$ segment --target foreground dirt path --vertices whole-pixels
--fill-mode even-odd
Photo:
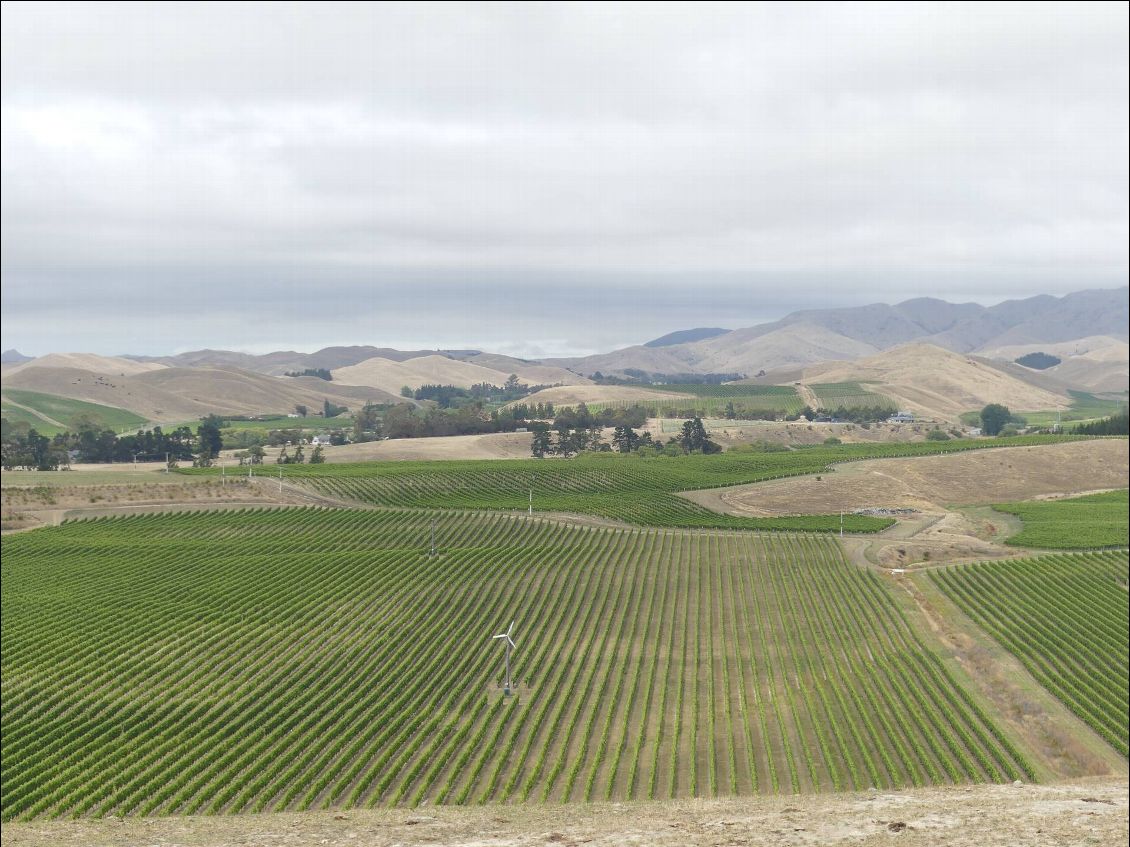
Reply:
[[[1128,789],[1126,781],[1082,781],[1070,784],[983,786],[855,794],[553,806],[496,806],[410,810],[399,809],[259,815],[4,824],[2,842],[11,846],[77,845],[191,847],[305,847],[309,845],[447,845],[454,847],[513,847],[517,845],[859,845],[905,843],[959,847],[1013,847],[1017,845],[1127,845]]]

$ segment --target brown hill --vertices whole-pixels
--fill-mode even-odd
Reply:
[[[414,389],[426,384],[450,385],[465,388],[484,383],[500,386],[504,384],[511,373],[516,373],[525,384],[544,384],[568,380],[572,382],[590,382],[560,368],[534,365],[523,365],[519,368],[509,367],[514,361],[504,357],[488,357],[484,360],[509,365],[506,369],[500,370],[470,361],[454,359],[439,355],[429,355],[399,362],[379,357],[374,357],[358,364],[333,371],[334,384],[375,387],[398,395],[402,386],[408,386]]]
[[[642,387],[587,384],[589,385],[562,386],[545,389],[534,393],[518,402],[535,404],[548,402],[558,406],[568,406],[583,403],[589,404],[641,400],[671,400],[686,396],[669,392],[661,392]]]
[[[507,374],[516,374],[521,381],[529,385],[577,385],[590,384],[592,380],[563,368],[539,363],[498,354],[479,353],[461,360]]]
[[[70,368],[110,376],[128,376],[163,369],[165,365],[152,362],[141,362],[123,357],[108,357],[95,354],[94,353],[53,353],[4,368],[5,379],[10,375],[26,370],[45,368]]]
[[[339,405],[355,409],[365,402],[394,402],[402,400],[378,389],[353,386],[341,386],[312,377],[296,378],[274,377],[233,368],[173,368],[161,366],[132,375],[112,376],[72,367],[40,367],[6,370],[3,374],[3,386],[20,388],[127,409],[152,421],[168,423],[192,420],[209,414],[246,415],[291,412],[297,404],[305,405],[312,411],[319,410],[326,399]]]
[[[1121,393],[1130,389],[1130,345],[1124,340],[1108,336],[1092,336],[1064,342],[1047,344],[1040,343],[1002,346],[982,352],[987,358],[1011,361],[1028,353],[1042,352],[1062,358],[1059,365],[1036,372],[1040,376],[1033,382],[1040,385],[1039,378],[1067,388],[1073,388],[1096,393]],[[1021,379],[1030,380],[1031,374],[1022,374]]]
[[[979,409],[989,403],[1000,403],[1016,410],[1041,410],[1067,406],[1071,400],[1065,395],[1026,383],[986,362],[932,345],[915,343],[906,345],[854,362],[832,362],[805,368],[802,382],[811,383],[856,382],[862,383],[895,400],[900,406],[924,417],[955,422],[963,412]]]

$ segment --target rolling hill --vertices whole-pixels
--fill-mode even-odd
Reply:
[[[246,415],[290,412],[298,403],[319,410],[325,400],[354,409],[366,402],[403,402],[399,398],[375,388],[341,385],[312,377],[292,378],[274,377],[230,367],[206,367],[190,368],[136,363],[140,369],[137,373],[113,376],[77,367],[60,367],[43,365],[6,368],[3,373],[3,389],[23,389],[127,410],[149,421],[167,423],[196,419],[212,413],[224,415]],[[45,356],[28,365],[51,358]]]
[[[1128,337],[1127,288],[1076,292],[1059,298],[1046,295],[1007,301],[988,308],[975,303],[953,304],[933,298],[917,298],[894,305],[874,304],[857,307],[797,311],[774,322],[728,332],[705,339],[656,347],[640,345],[589,357],[545,360],[581,373],[621,373],[630,368],[654,373],[691,372],[741,372],[752,376],[758,372],[809,365],[820,361],[857,359],[913,342],[924,343],[959,353],[987,353],[1007,346],[1032,345],[1039,347],[1102,336],[1125,343]],[[1096,369],[1085,364],[1064,370],[1064,379],[1075,381],[1070,387],[1096,390],[1118,382],[1118,367]],[[1123,347],[1121,354],[1115,351],[1116,365],[1127,358]]]
[[[1072,402],[1068,396],[1023,381],[995,367],[987,361],[956,353],[931,344],[912,343],[855,361],[826,363],[805,368],[802,381],[808,383],[858,382],[896,401],[900,407],[926,417],[955,422],[962,412],[978,409],[989,403],[1001,403],[1015,410],[1065,408]]]
[[[358,364],[333,371],[334,384],[375,387],[396,395],[404,385],[414,389],[426,384],[451,385],[464,388],[483,383],[502,386],[513,372],[528,384],[551,384],[556,382],[587,383],[591,381],[560,368],[519,363],[515,368],[512,363],[520,361],[501,356],[477,356],[472,360],[458,360],[439,355],[429,355],[398,362],[380,357],[373,357]],[[506,369],[497,369],[484,363],[507,365]]]

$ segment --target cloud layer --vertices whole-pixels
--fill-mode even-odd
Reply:
[[[739,327],[799,306],[893,300],[922,294],[982,300],[1125,284],[1128,265],[1128,58],[1126,4],[1002,5],[375,5],[29,4],[3,5],[3,331],[6,347],[158,352],[204,345],[309,347],[334,342],[490,347],[526,353],[583,351],[635,341],[698,322]]]

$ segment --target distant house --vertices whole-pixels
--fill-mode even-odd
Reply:
[[[978,437],[982,435],[982,429],[978,427],[972,427],[966,429],[966,434],[971,437]]]
[[[914,414],[909,411],[900,410],[900,411],[888,418],[887,422],[896,424],[901,423],[914,423],[916,419]]]
[[[314,435],[310,441],[310,445],[321,446],[331,446],[331,441],[330,436],[324,435]]]

